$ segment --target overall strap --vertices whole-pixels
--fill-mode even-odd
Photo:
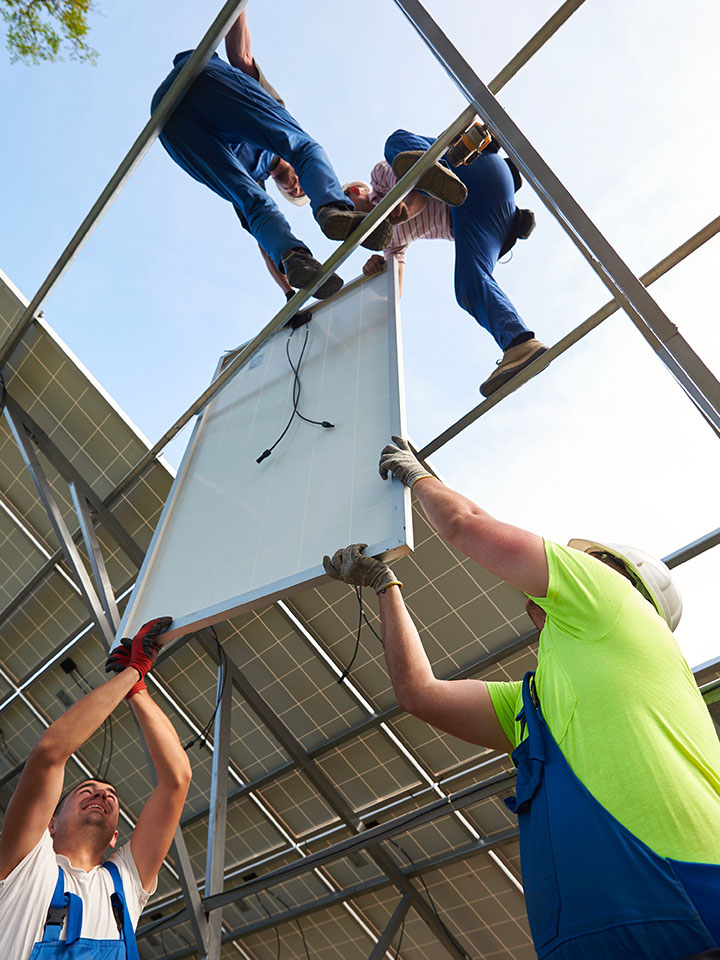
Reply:
[[[547,752],[543,718],[535,693],[534,672],[530,671],[525,674],[522,687],[523,707],[515,719],[520,721],[523,735],[526,727],[528,735],[511,754],[518,770],[515,797],[506,799],[505,803],[511,811],[518,813],[525,809],[535,795],[543,781],[544,767],[547,761]]]
[[[62,927],[67,916],[66,942],[71,943],[80,937],[82,922],[82,900],[76,895],[65,892],[63,869],[58,865],[58,878],[47,914],[43,938],[44,941],[59,941]]]
[[[534,741],[541,739],[544,721],[536,691],[534,671],[528,671],[525,675],[522,682],[522,690],[523,708],[515,719],[520,721],[524,731],[526,727],[532,747],[536,747]]]
[[[111,897],[112,907],[121,937],[124,941],[127,960],[139,960],[139,956],[132,922],[128,910],[121,876],[117,865],[111,861],[106,861],[102,866],[108,871],[113,881],[114,891]]]

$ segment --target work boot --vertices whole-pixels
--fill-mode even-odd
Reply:
[[[317,276],[322,266],[308,251],[302,248],[288,250],[282,258],[282,262],[288,282],[293,288],[302,289],[310,284]],[[342,287],[344,282],[341,277],[334,273],[328,276],[313,294],[318,299],[325,299],[337,293]]]
[[[448,168],[436,160],[434,166],[427,170],[416,184],[415,189],[423,191],[432,197],[452,206],[461,205],[467,197],[467,186]],[[408,150],[397,154],[392,162],[392,170],[399,179],[408,171],[423,154],[423,150]]]
[[[316,218],[321,230],[329,239],[343,241],[356,229],[365,218],[366,214],[350,209],[327,204],[319,209]],[[392,225],[386,220],[378,224],[360,245],[366,248],[375,251],[383,250],[392,244],[393,234]]]
[[[480,392],[484,397],[488,397],[500,387],[537,358],[547,351],[548,347],[537,339],[533,338],[514,346],[510,347],[505,351],[501,360],[497,362],[497,368],[489,378],[479,386]]]

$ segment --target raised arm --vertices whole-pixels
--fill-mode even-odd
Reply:
[[[231,65],[257,80],[259,75],[251,50],[251,39],[245,10],[243,10],[225,37],[226,54]]]
[[[191,767],[186,753],[171,722],[161,709],[151,698],[147,689],[140,689],[129,701],[145,739],[156,776],[156,786],[141,812],[130,840],[130,846],[144,890],[150,890],[164,858],[169,850],[183,809],[191,778]]]
[[[405,606],[401,591],[401,585],[386,563],[361,553],[362,544],[355,544],[336,552],[332,559],[324,557],[324,568],[330,576],[352,585],[372,587],[378,593],[382,636],[388,670],[398,704],[402,709],[444,731],[472,743],[507,752],[512,748],[500,725],[484,681],[469,679],[446,681],[435,677],[415,626]]]
[[[128,667],[79,700],[45,731],[27,759],[17,786],[8,806],[0,839],[0,879],[4,879],[36,845],[49,824],[62,792],[66,764],[71,755],[87,741],[126,696],[138,679],[139,672],[133,667]]]
[[[543,539],[536,534],[497,520],[470,500],[445,485],[431,475],[416,458],[405,440],[394,436],[395,443],[385,447],[381,455],[380,473],[385,480],[390,473],[414,491],[432,525],[442,537],[485,568],[531,596],[543,597],[547,594],[549,574]]]

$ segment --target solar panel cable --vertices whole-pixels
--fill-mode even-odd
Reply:
[[[213,625],[209,627],[215,641],[218,652],[218,662],[221,668],[221,678],[215,705],[214,709],[208,721],[197,735],[184,745],[184,749],[187,751],[197,743],[202,747],[207,739],[211,727],[217,714],[222,697],[224,693],[229,673],[227,660],[227,656],[221,644],[217,633]]]
[[[296,364],[294,364],[290,354],[290,342],[298,328],[293,327],[286,342],[286,355],[294,376],[293,383],[293,410],[287,423],[277,440],[258,457],[256,461],[258,464],[264,461],[280,443],[287,433],[293,421],[296,416],[307,423],[317,425],[327,429],[334,428],[334,424],[326,420],[320,421],[314,420],[303,415],[298,408],[302,387],[299,374],[300,368],[307,346],[309,334],[307,324],[304,324],[305,338]]]

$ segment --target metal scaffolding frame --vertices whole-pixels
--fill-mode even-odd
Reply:
[[[209,817],[208,844],[203,897],[179,830],[174,858],[185,906],[165,919],[139,927],[138,937],[189,919],[195,939],[193,947],[168,955],[177,959],[196,951],[209,960],[219,960],[222,943],[383,886],[394,885],[401,897],[385,929],[375,935],[370,960],[384,956],[411,906],[421,916],[448,954],[459,959],[467,955],[410,880],[426,869],[473,853],[490,852],[507,877],[520,886],[510,867],[492,850],[517,833],[514,828],[486,838],[462,820],[462,809],[510,788],[515,774],[506,771],[451,794],[442,791],[425,770],[427,790],[439,796],[420,808],[370,830],[313,760],[362,732],[386,728],[386,722],[402,713],[396,705],[375,713],[307,752],[232,661],[218,657],[214,644],[201,632],[199,644],[216,663],[218,709],[211,741],[212,769],[210,804],[183,821],[183,828]],[[584,2],[567,0],[486,87],[418,0],[394,0],[470,104],[327,261],[311,286],[298,292],[227,365],[218,377],[137,462],[110,494],[102,500],[29,414],[9,395],[4,414],[45,506],[61,545],[0,613],[1,624],[45,578],[59,569],[81,596],[91,615],[81,633],[94,625],[109,645],[118,621],[117,598],[113,593],[94,525],[100,523],[137,568],[144,553],[111,510],[156,460],[163,449],[279,328],[304,305],[315,290],[414,187],[420,177],[479,115],[610,291],[613,298],[526,369],[423,447],[419,454],[427,458],[622,307],[716,433],[720,435],[720,384],[648,293],[646,288],[720,231],[720,216],[638,278],[631,272],[493,96]],[[224,890],[231,873],[224,863],[226,808],[293,768],[302,770],[351,836],[261,877]],[[52,292],[157,137],[164,124],[248,1],[228,0],[30,302],[0,346],[0,368],[9,362]],[[313,902],[230,931],[223,924],[222,907],[361,850],[373,859],[383,875],[349,889],[337,889],[324,876],[328,893]],[[286,765],[258,778],[228,792],[230,717],[234,690],[254,712],[291,758]],[[468,825],[468,842],[454,850],[408,867],[399,865],[381,843],[421,823],[449,815]],[[276,608],[331,672],[341,669],[291,603],[279,601]],[[68,485],[79,523],[75,531],[68,530],[38,456],[38,449]],[[534,643],[538,633],[531,631],[451,676],[471,676]],[[720,527],[666,557],[670,567],[689,561],[720,543]],[[19,682],[3,677],[43,723],[48,723],[23,689],[74,640],[70,637]],[[31,540],[34,532],[4,503],[6,512]],[[702,690],[709,702],[718,700],[718,680]],[[77,545],[84,544],[93,577],[88,573]],[[414,757],[415,768],[422,774],[424,764]],[[489,755],[482,767],[498,758]],[[393,732],[400,747],[412,755]]]

